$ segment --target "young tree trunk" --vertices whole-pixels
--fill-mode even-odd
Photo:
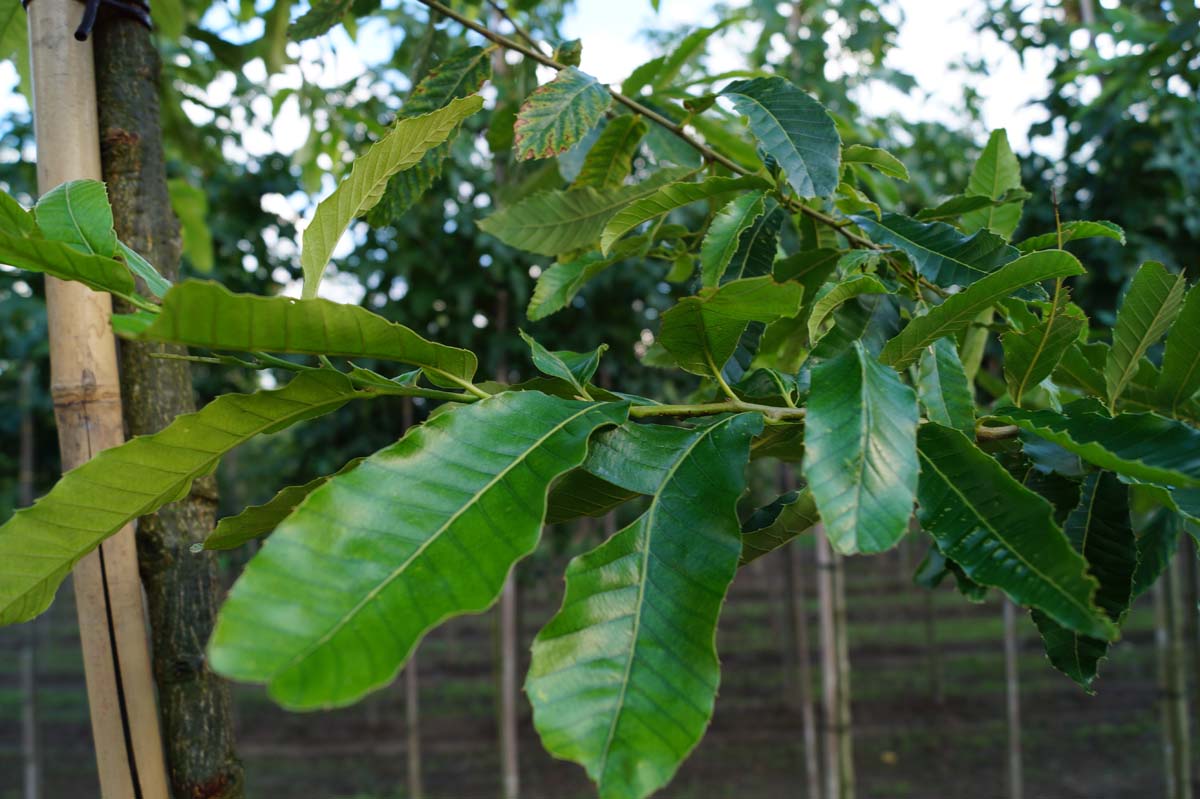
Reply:
[[[1155,637],[1158,654],[1158,676],[1163,734],[1163,744],[1167,799],[1193,799],[1191,777],[1191,752],[1188,707],[1186,666],[1182,636],[1179,556],[1178,552],[1154,588],[1156,626]]]
[[[167,796],[167,789],[159,723],[147,639],[133,525],[127,525],[78,562],[74,572],[76,601],[101,795],[105,799]],[[46,301],[51,360],[50,380],[64,471],[74,467],[124,440],[114,337],[110,328],[111,301],[109,295],[93,292],[80,284],[46,278]],[[79,4],[71,0],[39,0],[28,7],[38,161],[38,186],[44,192],[67,180],[101,177],[92,43],[75,41],[72,34],[79,20]]]
[[[215,479],[198,480],[188,497],[140,520],[137,538],[140,569],[146,591],[152,631],[154,673],[160,697],[170,780],[174,796],[229,799],[244,796],[242,768],[235,755],[229,687],[208,669],[203,652],[215,619],[218,590],[216,562],[212,553],[194,554],[190,549],[212,530],[216,507]],[[158,103],[159,58],[149,31],[129,18],[109,14],[96,29],[96,64],[102,162],[119,238],[156,265],[167,279],[178,278],[180,247],[179,225],[172,212],[167,186]],[[190,372],[187,362],[152,357],[161,352],[184,353],[184,348],[128,342],[121,349],[122,385],[126,425],[132,435],[157,432],[178,416],[195,410]]]
[[[1006,706],[1008,737],[1007,761],[1008,799],[1023,799],[1023,787],[1019,677],[1018,662],[1018,647],[1015,605],[1006,598],[1002,600],[1004,625],[1004,645],[1006,688]]]
[[[844,579],[840,556],[833,552],[825,536],[823,526],[815,528],[816,541],[822,658],[823,704],[825,726],[824,745],[826,799],[854,799],[855,792],[852,756],[848,643],[845,631],[846,620]]]
[[[21,736],[22,744],[24,799],[41,799],[41,778],[42,772],[38,730],[37,695],[37,650],[40,618],[25,624],[25,638],[20,655],[20,688],[22,696]],[[32,504],[34,497],[34,465],[35,451],[33,405],[35,370],[33,362],[26,362],[21,369],[18,402],[20,413],[18,484],[18,507],[27,507]]]

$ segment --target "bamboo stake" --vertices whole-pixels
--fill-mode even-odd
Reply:
[[[837,721],[838,765],[840,772],[841,791],[837,799],[856,799],[856,776],[854,771],[851,705],[851,685],[848,640],[848,627],[845,582],[844,557],[833,552],[834,616],[836,638],[837,682]]]
[[[1177,552],[1155,586],[1156,635],[1159,653],[1159,673],[1168,799],[1192,799],[1190,727],[1185,649],[1182,635],[1179,556]]]
[[[20,656],[20,689],[22,697],[22,710],[21,731],[23,767],[23,799],[41,799],[41,754],[39,745],[37,679],[37,653],[40,618],[26,624],[26,636]],[[20,423],[20,446],[18,481],[18,507],[28,507],[34,500],[34,463],[35,453],[33,403],[35,369],[32,361],[27,361],[21,370],[19,391]]]
[[[77,564],[74,574],[78,615],[101,792],[105,799],[164,799],[168,796],[133,529],[130,524]],[[51,388],[64,470],[79,465],[102,450],[124,441],[114,338],[109,323],[111,299],[77,284],[46,278],[46,303],[51,355]],[[47,190],[67,180],[101,177],[92,46],[72,37],[81,9],[74,0],[33,0],[28,9],[40,191]]]
[[[407,761],[407,782],[409,799],[424,799],[424,789],[421,765],[421,745],[419,699],[419,685],[417,651],[415,648],[405,668],[404,680],[405,690],[406,747]],[[405,396],[402,400],[402,426],[405,433],[412,428],[414,421],[413,399]]]
[[[1007,766],[1009,799],[1023,799],[1023,782],[1019,677],[1018,664],[1018,648],[1015,605],[1006,598],[1002,600],[1004,625],[1004,654],[1006,682],[1006,704],[1008,735]]]
[[[839,761],[839,739],[837,727],[839,718],[838,687],[838,651],[836,625],[833,552],[826,538],[823,525],[817,525],[814,529],[816,553],[823,696],[823,747],[825,778],[825,799],[839,799],[842,795],[841,772]]]

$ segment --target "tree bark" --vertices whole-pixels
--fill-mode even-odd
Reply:
[[[1018,645],[1016,623],[1016,608],[1010,600],[1003,598],[1005,674],[1006,678],[1006,709],[1008,736],[1007,761],[1008,789],[1008,799],[1023,799],[1023,785],[1019,675],[1018,664]]]
[[[23,767],[23,799],[41,799],[41,780],[42,772],[38,730],[37,663],[38,634],[41,620],[35,619],[25,625],[25,638],[20,655],[20,688],[22,696],[22,710],[21,731]],[[34,475],[35,451],[33,405],[35,370],[33,362],[26,362],[21,370],[18,403],[20,410],[18,485],[18,507],[27,507],[32,504],[34,497]]]
[[[196,481],[188,497],[140,520],[137,538],[140,571],[147,595],[152,632],[154,676],[159,690],[171,787],[177,799],[231,799],[244,795],[242,767],[235,755],[229,687],[206,667],[204,648],[214,624],[219,587],[213,553],[193,554],[190,549],[212,530],[216,508],[216,483],[211,477]],[[171,209],[166,179],[158,100],[159,58],[149,31],[131,19],[108,14],[95,31],[103,172],[113,209],[118,237],[153,263],[169,280],[178,277],[181,244],[178,223]],[[182,348],[156,344],[126,343],[121,349],[122,385],[126,426],[133,436],[158,432],[178,416],[195,410],[189,364],[153,357],[160,352],[184,353]]]

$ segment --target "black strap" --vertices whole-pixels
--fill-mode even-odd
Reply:
[[[152,25],[148,0],[81,0],[85,6],[84,12],[79,25],[74,34],[75,38],[80,41],[85,41],[93,30],[100,8],[105,7],[115,12],[134,19],[150,29]],[[27,9],[32,0],[22,0],[23,7]]]

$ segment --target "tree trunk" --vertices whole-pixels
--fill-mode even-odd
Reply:
[[[140,520],[137,539],[140,570],[147,594],[153,644],[153,666],[160,697],[171,786],[175,797],[231,798],[244,796],[242,767],[235,757],[229,687],[208,669],[203,652],[215,619],[218,591],[216,560],[212,553],[193,554],[190,549],[212,530],[216,507],[215,481],[210,477],[197,481],[188,497]],[[96,30],[96,65],[103,173],[112,203],[118,237],[157,266],[167,279],[178,278],[180,251],[179,227],[171,209],[166,179],[158,101],[159,58],[149,31],[132,19],[108,14]],[[121,350],[122,384],[126,425],[132,435],[158,432],[178,416],[195,410],[188,363],[152,357],[161,352],[183,353],[183,348],[143,343],[126,343]]]
[[[1018,660],[1018,647],[1015,605],[1005,597],[1002,601],[1003,606],[1007,728],[1008,732],[1007,767],[1009,799],[1023,799],[1023,789],[1020,702],[1020,690]]]
[[[25,624],[25,638],[20,655],[20,688],[22,696],[21,736],[22,746],[24,799],[41,799],[41,761],[38,730],[37,695],[37,650],[40,618]],[[34,497],[34,466],[35,450],[33,404],[35,370],[33,362],[26,362],[21,370],[18,403],[20,411],[18,486],[18,507],[27,507],[32,504]]]
[[[76,602],[101,796],[105,799],[155,798],[167,795],[161,736],[151,671],[133,524],[127,525],[78,562],[74,570]],[[110,326],[111,298],[75,283],[46,278],[46,304],[50,351],[50,378],[63,470],[68,470],[124,440],[114,337]],[[39,0],[28,7],[39,189],[44,192],[65,181],[101,177],[92,43],[75,41],[72,34],[79,19],[79,4],[70,0]]]
[[[794,541],[787,548],[787,556],[794,635],[796,643],[797,679],[803,735],[806,796],[810,799],[820,799],[819,746],[817,736],[812,687],[811,649],[808,622],[808,599],[804,569],[805,565],[800,542]],[[795,488],[795,477],[791,467],[784,466],[784,490],[789,491]]]
[[[1158,676],[1163,734],[1163,744],[1167,799],[1192,799],[1191,768],[1191,754],[1187,690],[1186,660],[1182,637],[1179,556],[1172,561],[1154,588],[1156,627],[1155,636],[1158,655]]]

